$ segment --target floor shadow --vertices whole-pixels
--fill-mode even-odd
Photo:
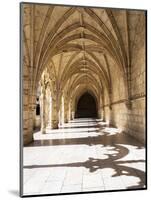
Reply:
[[[80,129],[85,128],[99,128],[99,125],[95,125],[97,124],[93,125],[83,125],[77,126],[79,125],[75,126],[71,125],[72,126],[64,127],[60,127],[60,129],[71,129],[71,128],[75,129],[79,129],[82,128]],[[58,130],[59,130],[59,129],[58,128]]]
[[[145,163],[146,161],[142,159],[130,160],[122,160],[129,154],[129,149],[125,146],[127,145],[131,145],[133,149],[137,149],[139,150],[144,149],[144,145],[142,144],[132,137],[126,134],[122,133],[115,133],[113,134],[104,130],[101,133],[101,129],[105,127],[100,125],[100,136],[99,134],[99,130],[97,131],[98,135],[96,136],[91,136],[79,138],[72,138],[56,139],[36,140],[27,147],[31,147],[42,146],[67,145],[86,145],[90,146],[95,145],[100,145],[100,150],[101,152],[101,148],[106,147],[107,149],[107,153],[103,154],[106,158],[96,158],[90,157],[84,162],[66,163],[62,164],[34,165],[28,165],[24,166],[24,169],[46,168],[57,167],[83,167],[89,170],[90,174],[100,169],[111,168],[114,170],[114,175],[113,173],[112,177],[119,177],[123,176],[130,177],[135,177],[139,179],[140,180],[136,183],[132,183],[131,185],[127,186],[127,189],[145,188],[146,186],[146,173],[143,171],[134,167],[129,166],[125,166],[129,164],[141,163]]]
[[[66,128],[60,128],[56,130],[53,129],[52,131],[51,128],[49,133],[49,129],[46,130],[46,134],[55,134],[62,133],[66,134],[71,133],[83,133],[94,132],[94,131],[98,132],[100,130],[99,127],[93,127],[95,126],[91,127],[90,128],[95,128],[94,129],[94,130],[89,129],[89,128],[89,127],[81,127],[81,128],[79,131],[80,126],[79,128],[70,127]],[[83,128],[88,128],[86,130]]]
[[[119,134],[111,135],[110,133],[102,132],[101,135],[96,136],[92,136],[76,138],[72,138],[54,139],[34,140],[33,142],[28,145],[25,145],[25,147],[31,147],[44,146],[48,146],[65,145],[86,145],[90,146],[100,144],[103,146],[118,144],[127,144],[135,146],[138,148],[144,148],[144,145],[137,141],[132,137],[128,135],[123,133]]]
[[[52,168],[61,167],[84,167],[90,170],[88,171],[92,173],[100,169],[110,168],[114,169],[114,174],[111,176],[114,177],[122,176],[123,175],[129,177],[127,176],[135,177],[139,178],[139,180],[136,184],[132,184],[132,185],[127,187],[127,189],[138,188],[144,188],[146,185],[146,175],[144,171],[132,167],[126,166],[123,164],[136,163],[143,163],[146,161],[144,160],[124,160],[121,161],[118,159],[123,158],[127,155],[128,155],[129,151],[126,147],[124,147],[121,145],[114,145],[114,150],[112,147],[111,151],[114,151],[114,155],[112,152],[110,155],[110,151],[109,149],[107,154],[104,154],[108,157],[105,159],[98,159],[90,157],[89,158],[87,161],[83,162],[69,163],[61,164],[41,165],[30,165],[24,166],[24,169],[46,168],[49,168],[54,167]]]

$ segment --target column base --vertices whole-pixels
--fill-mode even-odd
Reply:
[[[31,134],[24,134],[23,137],[23,144],[26,145],[27,145],[33,141],[33,135]]]
[[[41,131],[42,134],[46,134],[46,129],[44,128],[42,128]]]
[[[68,123],[68,119],[66,119],[65,118],[64,123]]]
[[[51,124],[51,128],[54,129],[58,129],[58,124],[60,123],[56,120],[52,120]]]
[[[71,114],[71,120],[74,120],[75,116],[75,113],[73,111]]]

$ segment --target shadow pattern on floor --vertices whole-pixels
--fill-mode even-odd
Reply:
[[[81,138],[68,138],[62,139],[40,140],[36,140],[27,147],[29,147],[59,145],[81,145],[81,144],[90,146],[100,144],[101,144],[103,148],[108,146],[112,147],[111,151],[114,151],[114,154],[110,153],[104,154],[108,157],[105,159],[101,159],[90,157],[84,162],[67,163],[63,164],[40,165],[32,165],[24,166],[24,169],[42,168],[61,167],[84,167],[90,171],[92,173],[100,169],[108,168],[112,168],[115,172],[112,176],[112,177],[123,176],[121,175],[128,176],[133,176],[139,178],[139,182],[136,184],[127,187],[127,189],[131,189],[144,188],[146,187],[146,174],[145,172],[134,167],[125,166],[124,164],[137,163],[144,163],[147,161],[141,159],[135,160],[118,160],[122,158],[123,158],[129,154],[129,149],[122,145],[131,145],[136,149],[143,149],[144,145],[137,141],[133,138],[122,133],[123,134],[116,134],[112,135],[108,132],[104,131],[103,126],[99,126],[99,130],[96,130],[102,134],[97,136],[92,136]]]

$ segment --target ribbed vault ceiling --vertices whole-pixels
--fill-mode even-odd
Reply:
[[[125,75],[126,75],[128,68],[128,42],[125,38],[126,27],[127,11],[123,11],[107,9],[70,7],[58,6],[35,5],[34,9],[35,19],[34,24],[35,28],[34,53],[34,64],[36,67],[36,71],[34,75],[34,86],[36,87],[44,70],[47,70],[53,86],[54,86],[62,92],[66,93],[69,97],[76,96],[78,91],[90,90],[97,98],[105,89],[109,95],[112,89],[112,72],[114,68],[118,71],[123,78],[124,83],[126,83]],[[121,25],[124,24],[123,36],[118,25],[119,20]],[[26,40],[28,44],[28,35],[26,35]]]

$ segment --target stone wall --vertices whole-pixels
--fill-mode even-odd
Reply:
[[[134,137],[140,141],[144,143],[145,141],[146,123],[145,125],[146,109],[145,105],[146,97],[146,85],[145,79],[146,74],[145,47],[145,15],[140,13],[136,15],[136,13],[130,12],[129,15],[129,26],[130,48],[130,98],[131,108],[126,107],[126,94],[124,98],[124,87],[121,74],[117,80],[117,76],[112,76],[112,101],[111,106],[112,104],[112,108],[110,111],[108,103],[106,100],[105,112],[106,116],[106,120],[109,120],[111,124],[118,128],[122,131]],[[119,73],[113,65],[111,65],[111,72],[119,75]]]
[[[108,106],[105,107],[106,113],[106,119],[107,121],[110,120],[110,124],[116,127],[122,132],[129,134],[137,139],[143,143],[145,142],[145,130],[146,132],[145,123],[145,98],[143,97],[141,97],[137,99],[131,101],[132,105],[131,104],[131,109],[128,109],[125,103],[125,102],[118,103],[112,104],[112,110],[110,110]],[[111,120],[110,118],[111,116]]]

